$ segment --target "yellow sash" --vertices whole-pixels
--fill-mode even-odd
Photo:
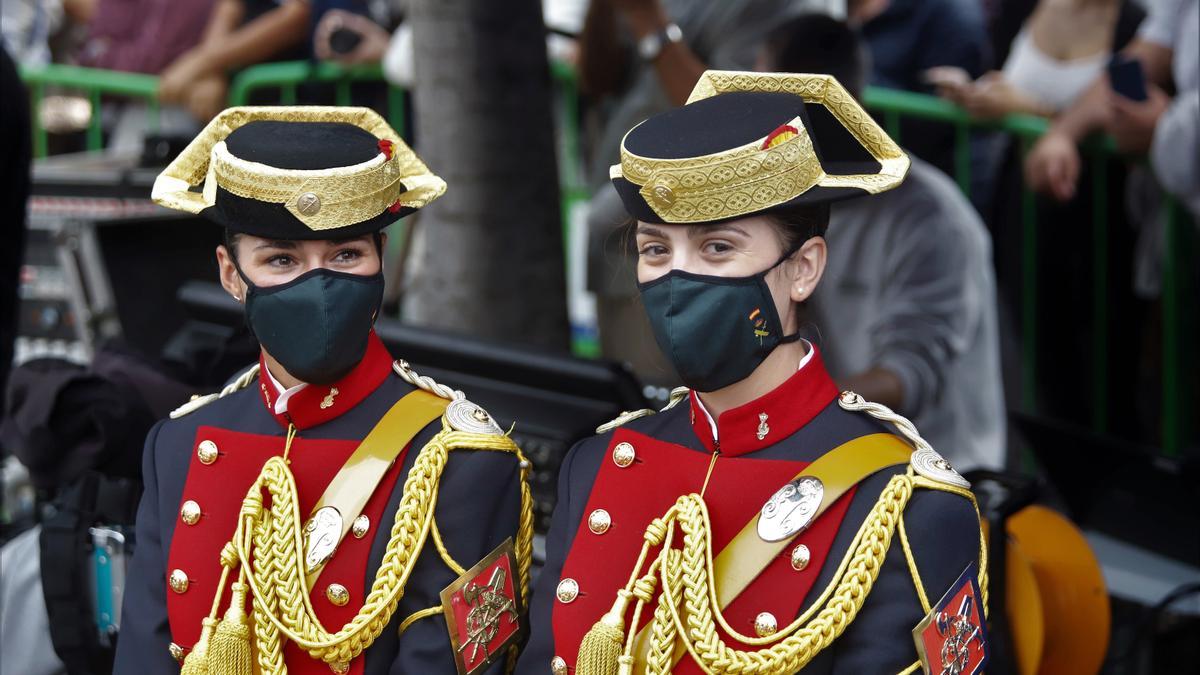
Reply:
[[[322,532],[306,532],[306,552],[309,538],[315,536],[336,537],[336,541],[326,543],[335,549],[345,536],[384,476],[399,455],[425,426],[442,416],[450,401],[422,390],[415,390],[401,398],[380,420],[364,439],[332,480],[313,509],[310,523],[316,521],[327,522],[318,515],[324,509],[335,509],[327,512],[335,517]],[[306,581],[309,589],[313,587],[325,564],[321,562],[308,572]]]

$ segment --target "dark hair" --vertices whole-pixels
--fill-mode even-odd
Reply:
[[[856,98],[860,98],[865,82],[869,56],[857,32],[844,22],[822,14],[804,14],[787,21],[771,31],[764,44],[770,70],[782,72],[825,74],[832,75]]]
[[[809,239],[815,237],[824,237],[830,220],[830,207],[828,203],[819,203],[779,207],[764,215],[772,222],[778,232],[784,253],[795,252]]]
[[[231,258],[236,259],[237,257],[237,245],[242,235],[241,233],[231,231],[231,230],[225,227],[224,234],[224,244]]]

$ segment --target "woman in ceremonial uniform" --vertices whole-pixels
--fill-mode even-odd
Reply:
[[[701,78],[686,105],[645,120],[626,135],[611,180],[635,223],[638,286],[658,343],[686,384],[661,412],[629,412],[574,448],[562,464],[558,502],[531,611],[532,636],[519,664],[519,672],[587,675],[637,672],[838,673],[952,672],[978,672],[987,655],[983,621],[987,569],[977,511],[969,485],[899,416],[850,392],[838,393],[815,346],[799,338],[799,307],[819,284],[826,261],[825,233],[831,201],[879,193],[901,183],[909,159],[832,77],[709,71]]]
[[[532,533],[526,461],[489,415],[458,392],[416,374],[402,361],[395,361],[372,329],[383,295],[383,228],[440,196],[446,189],[376,112],[354,108],[230,108],[216,118],[156,180],[152,197],[164,206],[202,215],[226,228],[225,244],[217,249],[222,286],[245,307],[246,321],[262,345],[260,362],[220,393],[198,398],[153,428],[146,443],[143,494],[123,609],[116,672],[125,675],[183,673],[448,673],[504,670],[523,619]]]

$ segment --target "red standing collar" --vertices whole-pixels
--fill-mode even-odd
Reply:
[[[276,391],[267,374],[265,358],[260,354],[259,390],[261,399],[268,410],[284,430],[293,423],[300,431],[334,419],[355,406],[381,385],[391,372],[393,359],[373,329],[368,338],[368,345],[363,358],[349,373],[331,385],[309,384],[289,398],[286,414],[275,414],[274,403],[281,392]]]
[[[819,350],[813,345],[814,353],[808,363],[771,392],[749,402],[724,412],[716,420],[721,453],[725,455],[736,456],[768,447],[791,435],[809,422],[838,396],[838,389],[824,366]],[[691,422],[694,432],[709,451],[714,451],[715,445],[708,419],[694,391],[689,396]]]

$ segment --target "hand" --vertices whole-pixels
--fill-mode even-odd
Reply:
[[[198,48],[194,48],[181,55],[166,68],[160,76],[158,87],[158,97],[161,102],[168,103],[182,104],[186,102],[188,95],[188,89],[197,81],[210,74],[211,70],[207,56]]]
[[[921,75],[923,81],[934,86],[937,90],[939,96],[960,104],[962,96],[972,86],[972,79],[965,69],[955,66],[936,66],[925,70]]]
[[[1110,91],[1110,113],[1107,130],[1113,137],[1119,150],[1127,154],[1143,155],[1149,151],[1158,120],[1170,104],[1170,99],[1163,90],[1151,83],[1147,83],[1147,101],[1136,101]]]
[[[981,77],[965,91],[960,104],[972,117],[982,120],[994,120],[1022,109],[1021,100],[1022,96],[1000,72],[992,71]]]
[[[1059,201],[1069,201],[1074,196],[1079,175],[1081,160],[1075,141],[1061,132],[1050,129],[1037,143],[1025,160],[1025,179],[1029,187],[1038,192],[1050,194]]]
[[[227,87],[227,81],[225,77],[214,73],[194,83],[187,93],[186,106],[194,117],[203,125],[213,118],[226,107]]]
[[[340,9],[333,9],[326,12],[318,23],[314,33],[313,42],[314,54],[321,60],[332,61],[345,65],[381,62],[386,52],[392,35],[366,16]],[[358,34],[361,40],[349,53],[338,53],[332,48],[331,39],[334,33],[341,29],[348,30]]]

